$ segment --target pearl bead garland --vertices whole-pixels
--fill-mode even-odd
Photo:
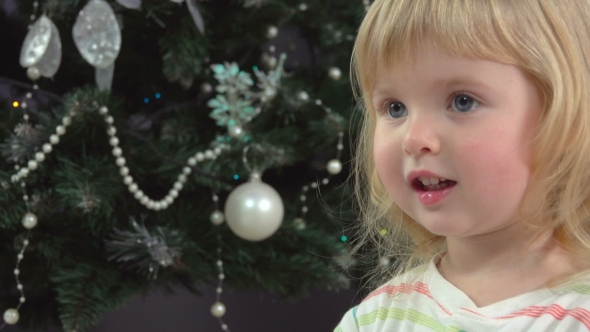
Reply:
[[[174,201],[188,179],[188,175],[192,174],[192,169],[198,162],[202,162],[206,160],[214,160],[222,153],[223,149],[228,149],[227,145],[218,146],[213,149],[208,149],[203,152],[198,152],[187,160],[188,166],[184,167],[169,191],[167,196],[160,200],[156,201],[146,196],[139,188],[130,174],[130,170],[126,165],[126,160],[123,155],[123,150],[119,147],[120,139],[116,136],[117,130],[113,124],[115,119],[109,114],[109,110],[105,105],[98,107],[98,113],[104,117],[104,120],[107,125],[107,134],[110,136],[109,143],[113,148],[112,153],[115,158],[115,163],[119,168],[119,173],[122,178],[122,182],[127,186],[130,193],[143,205],[149,209],[157,211],[163,210],[169,207]],[[17,173],[12,175],[11,182],[16,182],[26,177],[33,171],[46,159],[46,154],[52,153],[53,145],[59,144],[61,138],[66,132],[66,128],[72,123],[72,119],[76,114],[73,110],[70,114],[61,119],[63,124],[56,126],[55,133],[49,137],[49,142],[42,146],[42,152],[37,152],[34,159],[29,160],[26,167],[19,168]]]
[[[217,318],[220,324],[221,330],[226,331],[230,331],[228,327],[224,322],[222,318],[226,312],[226,308],[224,304],[220,300],[221,294],[223,290],[222,288],[225,277],[223,267],[223,262],[221,259],[221,254],[222,250],[220,246],[218,246],[217,251],[217,259],[216,264],[219,272],[218,277],[218,285],[216,289],[216,301],[212,305],[210,310],[212,315]],[[218,236],[218,243],[220,243],[220,239]]]
[[[22,225],[27,229],[27,231],[20,250],[17,255],[17,262],[13,273],[15,277],[17,290],[20,292],[19,303],[15,308],[10,308],[4,311],[3,316],[4,324],[0,325],[0,329],[4,328],[7,324],[12,325],[16,324],[20,318],[19,310],[26,300],[24,293],[24,287],[20,281],[20,264],[24,257],[24,252],[29,243],[30,232],[38,223],[38,219],[36,215],[31,212],[27,212],[21,220]],[[26,167],[21,167],[17,164],[15,168],[18,172],[11,177],[12,182],[18,182],[22,177],[27,177],[30,172],[36,170],[41,162],[45,161],[45,154],[51,152],[52,148],[50,144],[46,144],[42,146],[43,152],[35,152],[35,158],[28,161]],[[33,96],[32,92],[25,93],[25,99],[21,101],[20,106],[23,111],[23,120],[28,124],[29,116],[27,112],[28,102]],[[65,134],[65,128],[71,124],[71,117],[65,117],[62,120],[63,125],[56,127],[56,132],[59,136]],[[34,67],[27,68],[27,75],[31,80],[35,81],[40,78],[41,74],[38,68]],[[23,190],[23,199],[27,210],[29,210],[28,201],[29,198],[26,191],[26,182],[21,182],[20,184]],[[39,4],[37,0],[33,2],[34,11],[30,18],[32,22],[36,19],[36,14]],[[33,91],[39,90],[36,82],[33,86]]]
[[[295,218],[292,222],[294,228],[299,231],[305,229],[306,226],[305,221],[305,216],[309,210],[306,203],[307,199],[306,194],[310,188],[316,189],[318,186],[318,182],[313,182],[308,185],[302,186],[299,198],[302,205],[300,212],[300,217]],[[338,133],[337,154],[336,158],[328,161],[326,168],[330,175],[334,175],[339,174],[342,170],[342,164],[340,160],[341,154],[344,147],[343,140],[344,133],[340,130]],[[322,100],[316,98],[315,103],[318,107],[322,107],[327,114],[332,113],[331,109],[323,104]],[[298,93],[299,100],[309,100],[309,96],[304,90]],[[325,185],[329,184],[329,177],[324,177],[319,183]],[[302,95],[306,98],[301,98]]]
[[[4,324],[0,328],[1,330],[6,324],[11,325],[16,324],[19,320],[20,317],[18,309],[25,303],[26,299],[24,295],[24,288],[20,280],[20,264],[24,256],[24,252],[29,243],[30,230],[36,226],[38,222],[37,216],[31,212],[27,212],[20,221],[27,230],[25,237],[22,243],[22,247],[17,255],[17,262],[13,273],[15,277],[17,290],[20,292],[19,304],[14,308],[6,309],[3,315]],[[20,182],[23,189],[23,199],[28,210],[28,196],[25,189],[26,185],[24,182]]]

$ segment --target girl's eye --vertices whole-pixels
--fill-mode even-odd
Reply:
[[[473,110],[479,106],[479,102],[467,95],[463,94],[459,94],[454,97],[451,104],[451,109],[456,112],[465,113]]]
[[[399,102],[391,102],[387,104],[387,111],[389,116],[396,119],[399,118],[406,116],[408,112],[406,107],[403,103]]]

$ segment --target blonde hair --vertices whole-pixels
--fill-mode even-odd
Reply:
[[[533,192],[541,202],[541,207],[533,217],[523,221],[540,234],[552,231],[554,239],[571,254],[574,261],[586,264],[590,261],[590,72],[588,62],[590,58],[590,0],[376,0],[367,13],[359,29],[351,64],[352,79],[356,97],[360,104],[363,121],[355,156],[356,195],[363,221],[359,227],[359,236],[352,249],[357,253],[369,245],[379,258],[391,258],[396,264],[393,268],[377,264],[377,272],[385,272],[387,278],[404,272],[429,260],[445,248],[445,239],[430,232],[408,216],[392,201],[380,180],[373,161],[373,136],[375,128],[375,107],[371,101],[371,94],[379,71],[412,59],[413,54],[420,52],[426,38],[444,51],[452,55],[489,60],[518,66],[538,88],[544,105],[537,135],[533,143],[532,180],[521,206],[523,210]],[[544,221],[532,223],[532,219]]]

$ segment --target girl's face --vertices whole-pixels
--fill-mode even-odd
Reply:
[[[432,45],[428,45],[412,61],[380,72],[371,100],[377,112],[374,142],[374,159],[380,179],[396,204],[406,213],[434,234],[453,237],[465,237],[492,232],[503,228],[517,221],[520,204],[530,177],[531,142],[541,113],[540,96],[535,86],[517,67],[484,60],[475,60],[445,54]]]

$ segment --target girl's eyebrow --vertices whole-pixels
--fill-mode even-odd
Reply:
[[[486,90],[495,90],[491,85],[487,84],[486,80],[478,78],[477,76],[471,75],[456,75],[451,77],[444,77],[438,78],[429,84],[431,88],[435,89],[443,87],[447,89],[456,87],[465,86],[472,88]],[[385,94],[390,94],[394,92],[395,88],[389,84],[383,82],[379,82],[375,84],[375,85],[371,95],[373,99]]]
[[[451,87],[463,85],[467,85],[471,87],[487,89],[492,89],[492,86],[486,83],[486,80],[480,79],[478,77],[471,75],[463,75],[459,76],[455,76],[450,78],[441,78],[432,83],[439,86],[442,85],[446,87]]]

